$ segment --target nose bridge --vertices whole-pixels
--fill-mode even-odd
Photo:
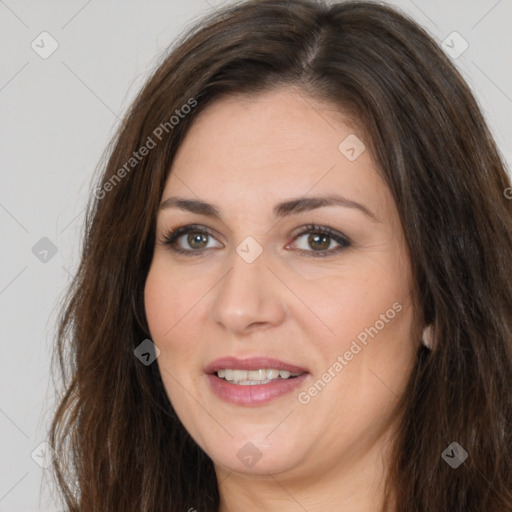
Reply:
[[[266,267],[269,262],[269,253],[260,246],[255,240],[248,237],[237,246],[230,259],[230,268],[217,288],[215,299],[212,310],[214,321],[233,331],[242,332],[253,324],[277,324],[284,318],[284,311],[279,288],[279,282]]]

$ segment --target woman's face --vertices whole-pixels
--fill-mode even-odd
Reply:
[[[413,320],[410,267],[404,237],[393,198],[378,174],[363,139],[331,106],[317,102],[287,87],[250,98],[238,96],[216,101],[197,118],[178,151],[162,197],[167,206],[159,210],[154,255],[145,286],[145,307],[151,335],[160,352],[157,362],[168,396],[183,425],[216,465],[216,469],[252,474],[276,474],[298,477],[376,463],[391,432],[397,403],[411,372],[419,341],[412,338]],[[190,232],[179,232],[172,245],[159,243],[166,233],[191,224]]]

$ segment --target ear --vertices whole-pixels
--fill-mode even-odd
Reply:
[[[422,336],[422,342],[425,346],[431,350],[432,350],[433,346],[433,329],[431,324],[424,328]]]

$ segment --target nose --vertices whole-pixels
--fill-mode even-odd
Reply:
[[[238,253],[234,252],[231,261],[231,267],[214,291],[216,293],[212,307],[212,314],[214,322],[233,334],[244,335],[259,329],[264,330],[271,326],[276,326],[284,321],[286,314],[283,285],[267,267],[268,260],[264,251],[252,264],[244,260]]]

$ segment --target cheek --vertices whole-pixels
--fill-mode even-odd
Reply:
[[[144,292],[144,299],[146,316],[152,340],[161,351],[157,361],[160,367],[181,379],[186,375],[186,379],[192,375],[191,371],[198,367],[197,352],[200,348],[192,341],[200,339],[201,326],[204,322],[205,309],[201,300],[209,288],[206,283],[191,279],[185,279],[183,275],[179,276],[157,259],[151,267],[146,280]],[[171,377],[162,372],[163,379],[167,380]]]
[[[181,292],[178,297],[175,284],[159,269],[158,265],[153,265],[148,275],[145,286],[144,295],[146,316],[152,340],[159,349],[160,353],[156,361],[165,387],[170,400],[175,403],[175,395],[173,383],[177,380],[181,382],[185,376],[178,373],[180,369],[188,365],[182,363],[184,358],[188,359],[192,356],[186,353],[190,348],[191,343],[184,343],[180,339],[179,334],[187,319],[185,308],[187,301]]]
[[[315,279],[316,286],[310,284],[302,291],[308,299],[308,304],[335,333],[322,336],[309,336],[322,360],[317,368],[319,374],[330,372],[325,378],[329,383],[315,400],[314,408],[321,414],[332,414],[331,421],[348,436],[350,429],[357,429],[374,421],[373,415],[382,415],[381,421],[385,421],[407,381],[414,360],[415,346],[412,339],[413,311],[410,290],[410,279],[407,263],[391,255],[376,254],[366,257],[360,256],[335,277]],[[302,324],[302,329],[311,333],[312,320],[308,322],[305,316],[295,315]],[[360,419],[348,418],[354,414]],[[324,389],[323,383],[317,389]]]
[[[151,334],[157,340],[166,340],[186,317],[197,300],[197,290],[193,293],[194,288],[187,285],[187,281],[182,281],[176,276],[161,262],[159,257],[155,257],[147,277],[144,290],[144,300],[146,316]]]
[[[357,404],[362,405],[375,413],[388,401],[392,402],[403,390],[414,360],[416,347],[412,336],[414,316],[414,310],[411,298],[409,276],[407,267],[398,265],[391,259],[379,265],[372,265],[372,270],[362,279],[360,274],[357,278],[345,280],[338,302],[339,312],[331,318],[333,327],[338,333],[336,347],[331,347],[330,360],[334,361],[338,355],[342,355],[344,360],[343,378],[338,380],[333,388],[357,398],[352,403],[357,409]]]
[[[147,277],[144,290],[144,297],[145,311],[149,329],[153,339],[158,339],[165,335],[166,331],[172,327],[172,319],[169,314],[170,311],[174,311],[176,306],[173,297],[176,295],[171,292],[170,287],[166,281],[164,276],[153,266],[150,270]]]
[[[364,340],[366,329],[376,324],[379,331],[389,331],[398,326],[410,301],[410,281],[407,267],[401,258],[393,257],[392,253],[377,252],[368,255],[355,254],[334,268],[327,267],[306,278],[304,272],[298,279],[296,273],[287,277],[291,284],[295,278],[294,290],[302,301],[292,301],[294,309],[293,315],[296,321],[302,324],[302,329],[309,332],[317,325],[318,337],[312,339],[319,339],[325,350],[329,351],[342,349],[361,333]]]
[[[160,353],[156,360],[165,390],[175,412],[189,433],[204,449],[207,445],[208,435],[204,435],[203,429],[197,425],[210,425],[211,417],[204,413],[203,403],[208,403],[198,390],[203,389],[202,348],[197,340],[204,340],[204,331],[201,327],[207,313],[202,299],[211,287],[204,276],[200,279],[191,274],[187,277],[183,273],[177,274],[163,262],[157,258],[152,264],[146,280],[144,292],[145,310],[152,341],[159,347]],[[207,431],[215,431],[215,422]]]

